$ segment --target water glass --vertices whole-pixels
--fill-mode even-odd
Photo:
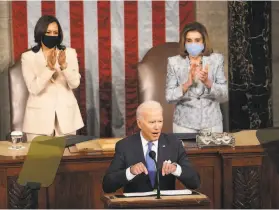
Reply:
[[[15,150],[19,150],[25,148],[22,144],[23,138],[23,133],[20,131],[15,131],[11,132],[12,147],[11,145],[9,148],[10,149]]]

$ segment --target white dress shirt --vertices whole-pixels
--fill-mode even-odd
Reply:
[[[140,134],[143,149],[144,155],[144,159],[146,156],[146,154],[148,150],[148,141],[143,137],[141,131]],[[153,144],[151,149],[156,153],[156,162],[158,158],[158,140],[155,141],[153,141]],[[126,177],[128,181],[132,180],[136,175],[132,174],[130,170],[131,167],[130,167],[126,169]],[[182,171],[181,166],[177,164],[176,165],[176,169],[172,174],[175,176],[179,177],[181,175]],[[167,161],[169,160],[164,160]]]

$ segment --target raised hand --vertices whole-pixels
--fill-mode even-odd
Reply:
[[[57,54],[55,49],[52,49],[47,58],[47,65],[50,69],[54,71],[55,70],[56,58]]]
[[[130,172],[134,175],[137,175],[143,173],[148,174],[148,171],[144,164],[141,162],[139,163],[138,163],[134,165],[130,168]]]
[[[164,176],[172,173],[175,172],[177,166],[169,161],[164,161],[162,168],[162,176]]]
[[[61,50],[59,51],[58,62],[59,64],[61,69],[63,70],[67,68],[66,57],[66,55],[65,50]]]
[[[187,82],[183,84],[183,92],[185,93],[188,89],[191,85],[192,86],[194,78],[195,78],[196,64],[191,64],[190,70],[188,74],[188,78]]]
[[[208,67],[209,69],[208,63],[202,71],[198,71],[198,76],[201,81],[209,88],[210,88],[212,84],[208,77]]]

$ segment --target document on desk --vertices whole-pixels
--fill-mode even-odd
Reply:
[[[161,195],[187,195],[192,194],[192,191],[188,189],[185,189],[181,190],[163,190],[161,191]]]
[[[188,195],[192,194],[192,191],[188,189],[185,189],[181,190],[164,190],[160,191],[161,195]],[[154,195],[158,194],[157,193],[156,189],[155,191],[145,192],[128,193],[123,193],[124,196],[129,197],[141,197]]]

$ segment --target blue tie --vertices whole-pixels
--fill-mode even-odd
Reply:
[[[152,142],[148,142],[148,149],[146,155],[146,161],[148,173],[151,183],[152,187],[154,188],[155,183],[156,169],[155,163],[153,159],[149,156],[149,151],[150,153],[153,144]]]

